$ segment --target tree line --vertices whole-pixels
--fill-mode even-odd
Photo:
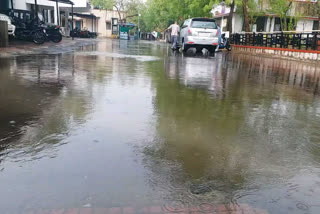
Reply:
[[[320,0],[316,3],[302,5],[298,7],[307,7],[303,10],[296,10],[297,6],[293,0],[145,0],[91,0],[91,2],[95,8],[104,9],[114,9],[118,11],[120,19],[126,20],[134,23],[138,23],[138,14],[141,14],[139,22],[140,22],[140,29],[147,32],[156,31],[160,32],[163,31],[176,20],[181,24],[185,19],[193,17],[212,17],[211,11],[213,6],[224,2],[227,7],[231,8],[227,23],[227,30],[232,33],[232,18],[234,14],[234,11],[243,17],[243,30],[247,32],[252,31],[252,27],[259,16],[271,15],[279,18],[282,31],[283,30],[295,30],[297,19],[304,15],[309,15],[320,17]],[[120,11],[126,11],[125,17],[121,17]],[[295,10],[299,12],[291,12]]]

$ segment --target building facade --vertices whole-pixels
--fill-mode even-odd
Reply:
[[[99,36],[104,37],[117,37],[119,34],[119,24],[120,20],[124,21],[125,23],[126,12],[122,11],[120,12],[118,13],[118,11],[114,10],[108,10],[92,9],[91,11],[95,16],[99,18],[97,22],[97,32]],[[120,17],[119,14],[120,13]]]
[[[290,9],[288,13],[288,23],[290,18],[295,17],[294,29],[292,30],[299,31],[305,31],[320,30],[319,26],[320,14],[316,9],[317,0],[307,1],[309,0],[295,0],[292,4]],[[273,14],[269,14],[265,13],[264,15],[256,17],[255,23],[251,27],[253,32],[272,32],[281,31],[281,23],[280,19],[277,15]],[[217,22],[223,31],[227,31],[227,19],[230,13],[230,7],[228,7],[223,3],[214,6],[211,12],[214,18]],[[237,11],[237,7],[235,7],[234,14],[232,21],[232,25],[233,33],[243,32],[243,28],[244,22],[243,17]],[[268,5],[266,0],[264,3],[264,10],[268,12]]]

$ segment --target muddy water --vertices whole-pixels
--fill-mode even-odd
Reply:
[[[214,58],[196,56],[188,57],[172,54],[167,46],[162,44],[111,41],[107,40],[70,53],[21,56],[0,59],[0,212],[24,212],[29,210],[86,207],[146,206],[154,205],[181,206],[196,206],[203,203],[219,204],[223,203],[244,204],[263,209],[271,213],[320,213],[320,105],[319,86],[320,70],[316,65],[250,56],[220,53]]]

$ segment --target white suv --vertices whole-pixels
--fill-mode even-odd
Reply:
[[[180,37],[180,42],[182,51],[186,52],[189,48],[194,47],[199,51],[201,51],[204,47],[208,50],[214,55],[216,47],[218,46],[219,38],[219,28],[214,19],[204,18],[192,18],[186,20],[181,28]]]
[[[10,17],[4,14],[0,14],[0,20],[3,21],[7,21],[8,25],[8,35],[14,36],[15,30],[16,27],[13,25],[12,26],[11,19],[9,18]]]

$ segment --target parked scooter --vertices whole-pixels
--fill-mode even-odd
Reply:
[[[222,33],[221,36],[221,43],[219,45],[219,49],[224,49],[224,48],[228,50],[229,51],[231,51],[231,46],[229,40],[229,35],[227,31],[226,33]]]
[[[16,38],[21,40],[32,41],[36,44],[43,44],[46,40],[46,32],[44,27],[43,27],[34,19],[29,22],[25,23],[23,23],[18,20],[13,20],[16,26],[15,36]]]
[[[70,36],[73,37],[88,38],[96,38],[97,36],[98,35],[94,32],[91,32],[85,29],[84,30],[80,30],[80,29],[76,27],[77,28],[75,28],[70,32]]]
[[[61,42],[62,38],[62,35],[60,31],[60,26],[52,25],[51,26],[47,25],[46,27],[46,31],[47,39],[55,43],[57,43]]]
[[[78,29],[77,27],[75,28],[74,29],[70,31],[70,36],[73,37],[80,37],[80,29]]]

